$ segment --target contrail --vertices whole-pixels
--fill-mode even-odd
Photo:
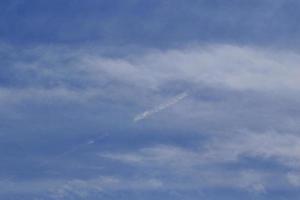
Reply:
[[[93,139],[87,141],[83,143],[79,144],[68,150],[54,157],[53,159],[47,160],[41,163],[37,166],[39,168],[37,169],[44,167],[48,165],[52,162],[56,162],[55,161],[68,155],[74,153],[79,150],[85,146],[91,145],[95,144],[96,141],[103,139],[108,136],[108,133],[106,133],[104,134],[99,136]],[[15,175],[11,175],[3,179],[0,179],[0,185],[3,184],[14,184],[13,179],[17,176]]]
[[[50,164],[52,162],[75,152],[81,149],[82,147],[94,144],[95,142],[108,136],[108,134],[106,133],[97,137],[92,140],[90,140],[86,142],[79,144],[68,150],[63,152],[60,154],[49,160],[47,160],[40,164],[39,167],[40,167]]]
[[[135,116],[133,120],[134,122],[138,122],[139,121],[147,118],[152,115],[165,109],[177,103],[181,100],[188,96],[189,95],[185,92],[184,92],[180,94],[171,99],[167,102],[159,105],[159,106],[152,108],[154,109],[148,110],[142,113]]]

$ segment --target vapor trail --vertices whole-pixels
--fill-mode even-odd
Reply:
[[[104,134],[99,136],[93,139],[80,144],[76,145],[72,148],[68,150],[63,152],[60,154],[49,160],[47,160],[40,164],[39,167],[40,167],[50,164],[52,162],[56,161],[56,160],[64,157],[75,152],[76,152],[85,146],[91,145],[95,143],[95,142],[108,136],[108,134],[106,133]]]
[[[181,100],[188,96],[189,95],[185,92],[182,93],[176,96],[168,101],[164,103],[159,105],[159,106],[153,108],[135,116],[133,120],[134,122],[138,122],[139,121],[147,118],[152,115],[165,109],[177,103]]]

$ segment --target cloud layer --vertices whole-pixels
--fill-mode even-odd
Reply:
[[[225,45],[196,45],[183,48],[164,50],[145,49],[141,52],[118,56],[106,56],[101,49],[84,49],[76,50],[60,47],[42,47],[25,50],[9,47],[2,50],[14,56],[3,59],[9,68],[0,70],[6,79],[1,79],[0,98],[0,109],[5,120],[1,136],[6,141],[13,141],[19,145],[25,143],[14,140],[26,133],[25,152],[19,152],[20,162],[24,162],[33,170],[33,163],[41,163],[82,144],[81,140],[102,132],[109,132],[109,137],[99,143],[95,142],[75,154],[56,160],[55,164],[37,169],[36,179],[24,181],[30,185],[47,185],[36,190],[27,187],[15,177],[13,179],[14,189],[2,183],[5,188],[1,194],[5,195],[13,190],[17,193],[40,193],[51,185],[50,196],[42,198],[87,198],[97,194],[102,195],[107,191],[132,191],[136,190],[175,191],[219,188],[254,192],[262,194],[275,190],[292,190],[299,187],[298,175],[300,170],[299,149],[300,144],[299,131],[299,67],[300,55],[296,52],[245,46]],[[155,109],[141,116],[147,116],[155,112],[155,116],[134,124],[132,120],[137,114],[154,107]],[[59,180],[44,174],[43,170],[62,174]],[[36,153],[34,149],[38,143],[45,144],[43,151]],[[78,175],[76,166],[83,165],[85,175]],[[185,100],[167,109],[163,109],[183,98]],[[97,172],[85,163],[101,168]],[[2,154],[10,163],[17,162]],[[22,153],[29,153],[31,157],[26,157]],[[5,143],[4,149],[11,143]],[[68,163],[68,170],[63,163]],[[18,164],[13,170],[18,171]],[[67,138],[78,138],[72,141]],[[3,166],[3,171],[9,170]],[[55,143],[56,149],[52,148]]]

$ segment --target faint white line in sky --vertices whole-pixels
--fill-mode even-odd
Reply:
[[[68,150],[63,152],[60,154],[49,160],[44,161],[43,163],[38,166],[41,167],[49,164],[50,163],[55,161],[56,160],[66,156],[75,152],[85,146],[91,145],[95,143],[95,142],[108,136],[108,134],[106,133],[93,139],[83,143],[79,144]]]
[[[44,167],[51,163],[56,161],[57,160],[75,152],[79,150],[83,147],[85,146],[92,145],[97,141],[103,139],[108,136],[108,133],[106,133],[104,134],[99,136],[91,140],[87,141],[83,143],[81,143],[66,151],[65,151],[51,159],[49,159],[43,162],[39,165],[38,164],[38,168]],[[1,185],[2,184],[10,185],[13,187],[15,183],[13,180],[16,176],[15,175],[11,175],[3,179],[0,179],[0,187]],[[98,167],[97,169],[102,169]],[[96,169],[95,167],[92,168]]]
[[[184,92],[176,96],[168,101],[164,103],[159,105],[159,106],[152,108],[154,109],[147,110],[144,112],[135,116],[133,120],[134,122],[138,122],[139,121],[147,118],[152,115],[161,111],[177,103],[181,100],[188,96],[187,92]]]

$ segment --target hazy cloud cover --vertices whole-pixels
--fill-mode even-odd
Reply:
[[[0,199],[68,200],[91,199],[286,199],[298,199],[300,183],[299,87],[300,55],[298,48],[297,1],[205,1],[141,1],[137,0],[115,1],[20,1],[1,1],[0,56]]]

